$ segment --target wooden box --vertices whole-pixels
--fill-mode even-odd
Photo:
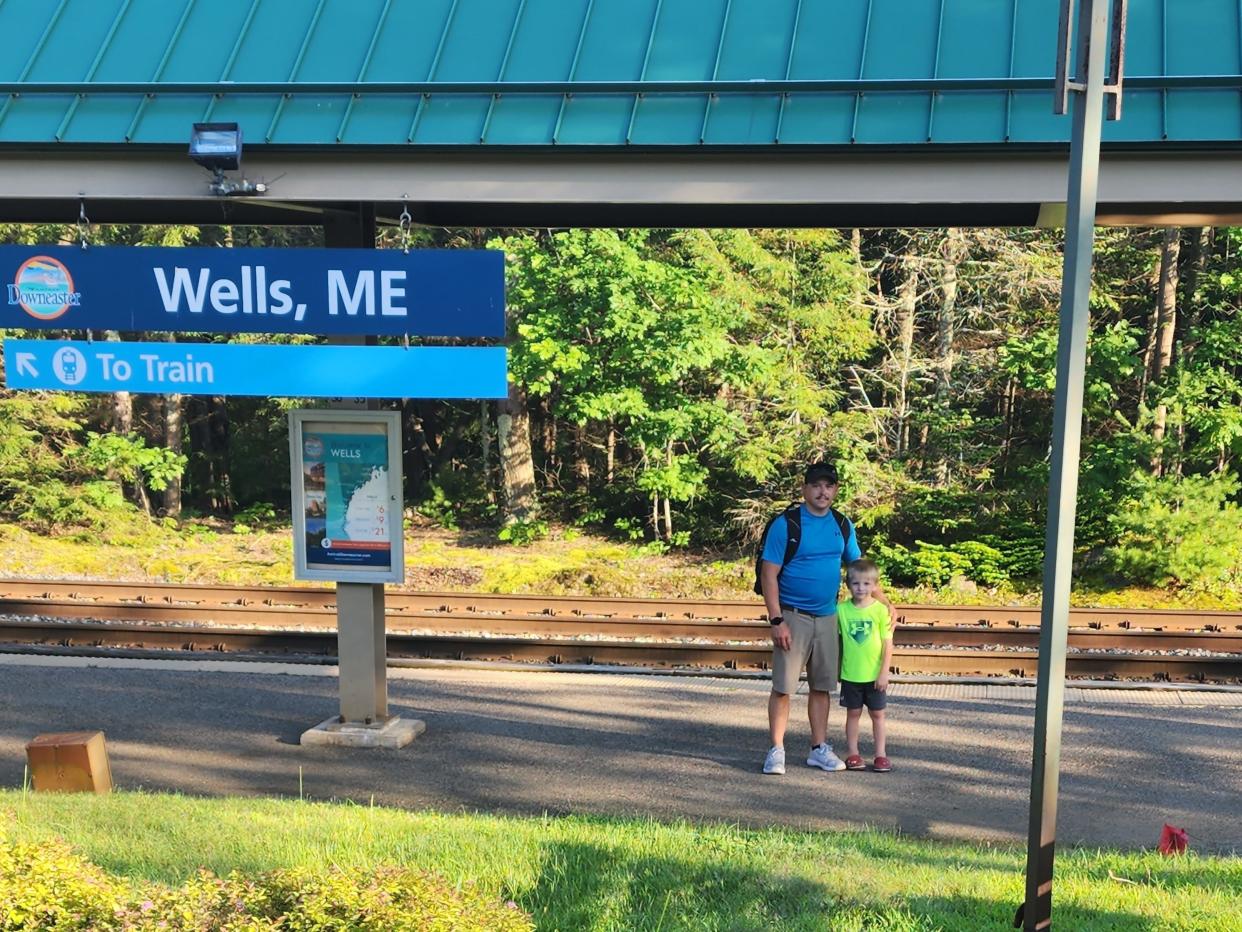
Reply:
[[[102,730],[39,735],[26,745],[29,771],[34,790],[41,792],[92,792],[103,794],[111,792],[112,784],[104,737]]]

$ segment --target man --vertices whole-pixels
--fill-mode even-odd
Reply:
[[[807,672],[809,690],[808,709],[812,746],[806,764],[829,772],[846,769],[826,739],[831,692],[836,686],[839,661],[838,624],[836,614],[842,563],[862,558],[852,523],[845,519],[845,535],[831,509],[840,488],[835,464],[818,461],[806,468],[802,490],[804,500],[800,507],[800,541],[792,560],[784,564],[788,534],[788,520],[783,513],[774,520],[765,537],[759,575],[774,644],[772,690],[767,703],[771,745],[763,766],[764,774],[784,774],[785,768],[784,738],[790,710],[790,695],[796,691],[803,668]]]

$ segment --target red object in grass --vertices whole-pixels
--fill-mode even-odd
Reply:
[[[1167,856],[1177,855],[1185,853],[1188,847],[1189,838],[1185,829],[1172,826],[1166,823],[1163,827],[1158,845],[1160,852]]]

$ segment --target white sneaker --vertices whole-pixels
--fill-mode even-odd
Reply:
[[[785,752],[783,748],[773,746],[766,755],[762,773],[767,774],[781,775],[785,774]]]
[[[840,771],[846,769],[845,763],[834,754],[832,747],[828,742],[812,748],[806,762],[808,766],[815,767],[831,772]]]

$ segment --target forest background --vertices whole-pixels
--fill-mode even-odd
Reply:
[[[1028,230],[420,230],[413,245],[431,248],[495,247],[506,252],[511,389],[506,402],[395,401],[404,423],[407,524],[438,526],[495,547],[529,547],[541,540],[608,539],[636,556],[728,567],[726,588],[749,589],[748,555],[767,517],[797,495],[801,468],[818,458],[838,461],[843,479],[840,503],[893,584],[922,590],[1037,596],[1042,565],[1062,245],[1060,232]],[[1242,607],[1242,540],[1238,472],[1242,441],[1242,275],[1236,269],[1242,229],[1100,229],[1097,240],[1076,545],[1077,585],[1097,593],[1146,586],[1200,603]],[[2,392],[0,401],[0,541],[64,540],[125,545],[153,529],[180,541],[288,527],[287,411],[297,400],[240,397]],[[89,231],[94,243],[219,246],[322,246],[319,228],[108,227]],[[73,226],[0,226],[1,242],[72,243],[87,232]],[[165,334],[147,338],[203,342],[223,339],[209,334]],[[396,231],[384,231],[378,246],[398,247]],[[136,339],[140,335],[96,332],[94,339]]]

